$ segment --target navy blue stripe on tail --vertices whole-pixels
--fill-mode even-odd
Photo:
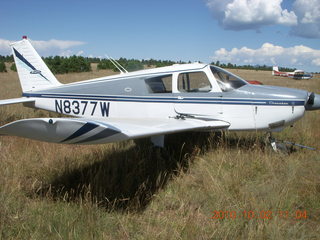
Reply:
[[[33,70],[36,70],[36,68],[22,56],[14,47],[13,49],[15,54],[18,59],[19,59],[23,62]]]
[[[48,81],[50,81],[40,72],[42,71],[37,70],[27,59],[23,57],[23,55],[18,52],[14,47],[13,49],[15,54],[18,59],[19,59],[29,67],[33,70],[35,71],[39,71],[37,73],[39,74]]]

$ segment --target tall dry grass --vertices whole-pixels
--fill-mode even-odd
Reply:
[[[319,151],[312,151],[301,149],[291,153],[274,153],[265,143],[263,133],[227,133],[220,135],[189,133],[172,135],[167,140],[172,147],[164,150],[156,149],[142,142],[136,144],[131,141],[106,145],[86,146],[51,144],[13,137],[0,136],[0,239],[320,239],[320,162]],[[275,135],[279,138],[300,143],[320,149],[319,112],[309,112],[295,126]],[[296,81],[283,78],[274,78],[268,72],[245,71],[236,70],[238,75],[269,84],[301,88],[311,91],[320,92],[319,76],[307,81]],[[47,116],[52,113],[25,108],[19,105],[13,105],[0,108],[0,124],[23,118]],[[20,89],[16,73],[10,72],[0,74],[1,87],[0,99],[19,97]],[[59,75],[58,79],[64,82],[91,78],[91,74],[97,77],[109,73],[95,71],[91,73]]]

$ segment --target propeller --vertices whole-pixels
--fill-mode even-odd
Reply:
[[[308,99],[305,105],[305,108],[307,111],[316,110],[320,109],[320,95],[318,94],[314,94],[316,93],[313,92],[309,93]]]

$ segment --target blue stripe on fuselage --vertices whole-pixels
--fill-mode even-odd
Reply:
[[[243,99],[239,98],[235,99],[231,98],[207,98],[187,97],[180,99],[177,97],[167,97],[169,98],[161,97],[147,97],[125,96],[100,96],[88,95],[66,94],[44,94],[28,93],[24,93],[23,96],[26,97],[49,98],[56,99],[58,98],[72,100],[88,100],[103,101],[126,102],[135,102],[158,103],[177,103],[200,104],[217,104],[240,105],[260,105],[293,106],[304,106],[305,101],[301,100],[284,100],[262,99]]]

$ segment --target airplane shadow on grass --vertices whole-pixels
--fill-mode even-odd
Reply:
[[[36,195],[44,197],[51,197],[55,200],[74,201],[89,201],[95,203],[100,207],[104,207],[109,211],[143,211],[152,199],[155,193],[164,188],[169,181],[181,171],[187,171],[190,165],[196,157],[204,152],[211,146],[217,146],[221,144],[221,134],[216,134],[214,137],[208,133],[188,133],[172,134],[166,138],[166,145],[171,146],[163,149],[152,147],[145,140],[126,150],[103,154],[91,165],[65,172],[51,182],[40,188],[36,191]],[[250,147],[254,145],[257,140],[237,140],[228,141],[227,145],[238,147]]]

